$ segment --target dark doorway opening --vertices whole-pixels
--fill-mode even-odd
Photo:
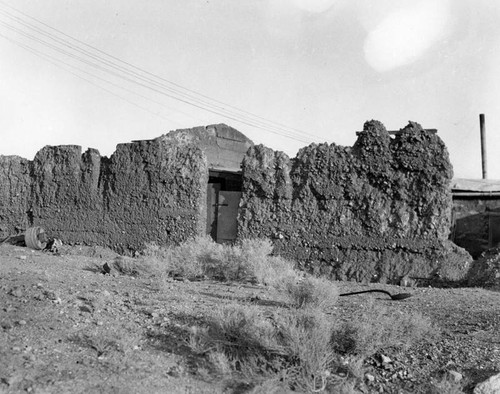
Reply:
[[[237,218],[239,203],[241,198],[242,182],[241,174],[228,171],[218,170],[210,170],[207,193],[207,232],[217,243],[232,243],[237,237]]]

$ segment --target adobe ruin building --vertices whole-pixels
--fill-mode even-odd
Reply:
[[[90,149],[82,154],[80,146],[45,146],[31,161],[15,156],[0,156],[0,238],[20,232],[31,226],[42,226],[49,235],[71,244],[79,243],[106,246],[126,255],[141,250],[148,241],[161,245],[174,245],[196,235],[210,234],[217,242],[231,242],[238,238],[261,237],[271,238],[275,244],[275,252],[296,261],[303,268],[336,279],[365,281],[396,282],[404,275],[427,277],[437,274],[454,280],[465,273],[472,258],[449,241],[452,200],[450,187],[452,169],[444,143],[436,134],[427,132],[413,122],[392,137],[379,121],[366,122],[353,147],[343,147],[332,144],[312,144],[300,150],[295,158],[254,143],[236,130],[223,124],[174,131],[152,140],[120,144],[110,158],[100,156],[98,150]]]
[[[474,258],[478,258],[486,251],[492,248],[500,246],[500,180],[480,179],[454,179],[451,186],[453,198],[453,221],[452,232],[450,238],[455,244],[466,249]]]

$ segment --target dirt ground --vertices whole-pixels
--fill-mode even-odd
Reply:
[[[202,324],[209,311],[228,303],[256,303],[265,308],[277,308],[273,295],[263,286],[219,283],[211,281],[191,282],[166,279],[159,280],[119,275],[105,275],[97,268],[117,256],[109,250],[85,247],[64,248],[60,255],[5,244],[0,246],[0,393],[202,393],[243,392],[243,388],[231,386],[228,381],[216,375],[208,362],[190,351],[186,341],[190,326]],[[439,329],[437,338],[419,343],[404,352],[387,349],[365,361],[365,382],[361,388],[364,392],[415,393],[428,393],[433,382],[440,382],[444,376],[461,378],[466,392],[470,392],[475,385],[500,371],[500,292],[476,288],[403,288],[396,286],[337,282],[341,292],[379,288],[395,293],[410,292],[413,297],[400,301],[392,301],[382,294],[373,293],[340,298],[337,307],[347,316],[370,297],[400,311],[418,311],[432,319]]]

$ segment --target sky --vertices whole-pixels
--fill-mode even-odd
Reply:
[[[103,156],[110,156],[118,143],[154,138],[173,130],[223,122],[239,130],[252,140],[294,157],[299,149],[313,142],[352,146],[365,121],[375,119],[381,121],[389,131],[403,128],[409,120],[418,122],[425,128],[435,128],[447,146],[456,178],[482,178],[479,115],[485,113],[488,168],[488,179],[500,179],[500,104],[500,1],[489,0],[147,0],[0,0],[0,154],[21,156],[30,159],[45,145],[79,145],[98,149]]]

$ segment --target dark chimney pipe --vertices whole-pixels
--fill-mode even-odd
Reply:
[[[487,162],[486,141],[485,119],[485,114],[481,114],[479,115],[480,123],[480,129],[481,147],[482,169],[482,179],[487,179]]]

